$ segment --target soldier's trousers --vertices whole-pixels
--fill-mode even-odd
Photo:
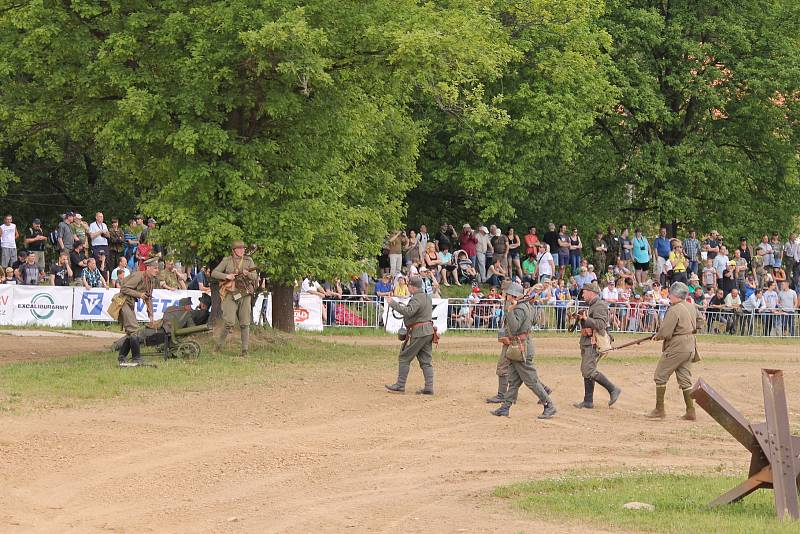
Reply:
[[[230,293],[224,297],[222,304],[222,314],[224,326],[231,331],[237,321],[241,327],[250,325],[252,317],[251,295],[245,295],[234,301],[234,295]]]
[[[665,386],[671,375],[675,373],[679,387],[683,390],[692,389],[692,380],[691,369],[693,354],[692,352],[687,352],[670,355],[663,354],[659,360],[654,373],[654,381],[657,386]]]
[[[134,308],[134,306],[126,303],[120,308],[119,320],[126,335],[132,335],[138,330],[139,326]]]
[[[508,347],[504,346],[501,353],[501,359],[505,358],[509,363],[508,369],[509,383],[507,394],[503,397],[504,402],[516,403],[519,389],[523,383],[534,392],[543,403],[548,403],[549,397],[540,380],[537,372],[533,364],[534,350],[533,340],[529,337],[526,340],[526,348],[524,361],[510,360],[504,357]]]
[[[423,372],[426,387],[432,386],[433,380],[432,353],[432,344],[433,334],[415,338],[410,338],[401,351],[398,358],[399,364],[397,385],[404,387],[410,368],[411,363],[416,357]]]
[[[580,346],[581,350],[581,364],[580,368],[583,378],[592,379],[598,374],[597,367],[598,352],[597,351],[596,346],[590,344],[586,345],[582,343]]]

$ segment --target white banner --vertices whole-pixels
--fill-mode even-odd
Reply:
[[[299,329],[319,332],[323,330],[323,306],[321,297],[314,295],[304,294],[300,294],[298,306],[294,306],[294,319],[295,327]],[[261,311],[266,302],[265,316],[267,321],[270,326],[272,325],[272,303],[271,294],[262,294],[258,296],[253,307],[253,323],[257,325],[262,324],[262,320]]]
[[[192,303],[193,307],[197,306],[202,292],[198,290],[176,290],[154,289],[152,299],[154,315],[154,320],[162,319],[165,309],[173,305],[177,305],[179,300],[186,297],[192,298]],[[135,308],[137,320],[145,322],[149,320],[145,303],[140,300],[136,301]]]
[[[17,325],[29,325],[63,327],[70,328],[72,324],[73,287],[32,286],[16,285],[13,288],[13,311],[10,324]]]
[[[0,287],[0,325],[10,325],[12,320],[11,318],[13,313],[13,285],[2,284]]]
[[[294,307],[294,319],[295,327],[299,329],[320,332],[323,330],[323,307],[322,298],[316,295],[304,294],[300,294],[298,306]]]
[[[438,333],[441,335],[445,333],[447,329],[448,299],[432,299],[432,319],[434,324],[437,328]],[[383,320],[386,327],[386,331],[395,335],[403,324],[403,317],[398,313],[389,307],[386,299],[384,299],[383,316]],[[392,299],[403,304],[407,304],[411,297]]]
[[[74,291],[72,314],[74,320],[113,321],[106,311],[114,295],[118,293],[119,289],[85,289],[77,286]],[[181,299],[188,296],[192,299],[193,307],[197,307],[201,293],[197,290],[173,290],[156,289],[153,293],[153,303],[154,319],[158,320],[162,318],[164,310],[168,307],[176,304]],[[145,304],[142,300],[137,300],[135,307],[137,319],[144,322],[149,320]]]
[[[120,291],[117,289],[106,289],[100,288],[86,289],[82,287],[74,288],[72,319],[77,320],[106,321],[109,322],[114,320],[105,312],[112,301],[110,300]]]

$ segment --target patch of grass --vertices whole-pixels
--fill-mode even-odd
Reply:
[[[324,344],[313,340],[292,338],[290,343],[280,338],[272,343],[255,341],[249,357],[244,359],[235,356],[238,348],[232,347],[220,355],[213,354],[208,345],[204,343],[201,356],[195,360],[164,360],[155,356],[148,356],[145,360],[156,364],[159,368],[118,368],[115,353],[87,353],[71,357],[12,363],[0,366],[0,411],[34,407],[65,407],[89,401],[130,396],[134,394],[161,391],[168,392],[200,390],[235,384],[259,384],[281,376],[291,376],[341,361],[360,362],[376,360],[374,349]]]
[[[735,504],[714,508],[708,507],[708,502],[741,482],[745,477],[713,475],[697,475],[650,473],[635,473],[605,477],[583,477],[571,476],[560,479],[528,482],[496,489],[493,494],[498,497],[510,499],[514,508],[546,520],[562,520],[614,530],[621,529],[639,532],[687,533],[717,532],[750,534],[765,533],[798,533],[798,524],[781,523],[776,519],[772,492],[761,490]],[[655,505],[655,511],[637,511],[624,509],[623,504],[633,501],[645,502]]]

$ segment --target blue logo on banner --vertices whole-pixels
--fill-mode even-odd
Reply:
[[[102,315],[102,310],[103,298],[104,294],[101,292],[83,292],[81,300],[81,311],[82,315]]]

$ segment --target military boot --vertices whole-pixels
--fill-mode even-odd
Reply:
[[[433,395],[434,393],[433,383],[434,375],[434,371],[432,367],[426,367],[422,369],[425,383],[424,388],[416,391],[416,394],[429,395]]]
[[[660,385],[656,387],[656,408],[646,415],[647,418],[656,419],[663,419],[667,416],[664,407],[664,400],[666,389],[666,385]]]
[[[404,364],[400,363],[398,371],[398,377],[396,383],[389,385],[385,385],[386,389],[392,392],[403,393],[405,392],[405,386],[410,367],[408,364]]]
[[[140,343],[138,338],[134,336],[130,336],[130,343],[131,355],[133,363],[138,364],[142,363],[142,360],[140,348]]]
[[[126,336],[124,340],[121,344],[119,350],[118,357],[118,361],[120,364],[126,362],[127,356],[130,350],[130,338]]]
[[[225,344],[226,339],[228,335],[229,331],[227,327],[223,327],[220,332],[219,336],[215,342],[215,352],[221,352]]]
[[[505,376],[498,376],[498,392],[496,396],[485,399],[487,403],[494,403],[492,404],[502,403],[505,395],[508,388],[508,379],[507,375]]]
[[[610,399],[607,406],[612,406],[618,399],[622,391],[621,389],[610,382],[610,380],[601,373],[598,372],[594,378],[594,380],[602,386],[609,392]]]
[[[693,399],[691,396],[691,388],[682,390],[685,403],[686,407],[686,411],[682,418],[683,420],[694,421],[696,420],[696,413],[694,404]]]
[[[595,384],[595,380],[591,378],[584,378],[584,399],[582,402],[573,404],[574,407],[581,409],[593,409],[593,396]]]
[[[491,414],[497,416],[503,416],[508,417],[511,404],[510,402],[504,401],[500,407],[495,410],[490,411]]]
[[[552,393],[552,390],[547,386],[543,384],[542,385],[543,387],[548,396]],[[545,403],[540,399],[537,402],[537,404],[542,405]]]
[[[548,400],[544,405],[543,413],[536,417],[539,419],[548,419],[553,417],[557,412],[556,408],[552,400]]]
[[[250,330],[249,326],[240,326],[241,346],[241,350],[240,357],[247,357],[249,350],[249,340]]]

